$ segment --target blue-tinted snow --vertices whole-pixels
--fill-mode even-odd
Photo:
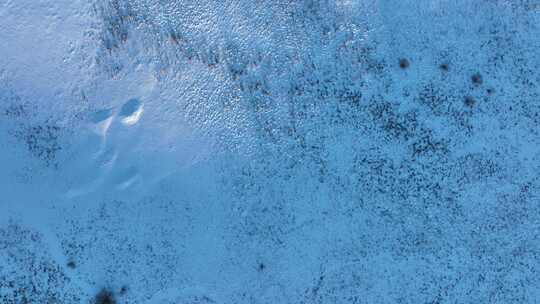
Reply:
[[[4,0],[0,10],[0,303],[157,303],[536,303],[540,301],[540,208],[540,134],[540,2],[533,0],[386,1],[370,0],[302,1]]]

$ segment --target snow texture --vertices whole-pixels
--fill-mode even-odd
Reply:
[[[1,0],[0,13],[0,304],[128,303],[169,304],[221,303],[225,304],[436,303],[540,303],[540,0],[257,0]]]

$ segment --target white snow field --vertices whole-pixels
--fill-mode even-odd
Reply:
[[[0,0],[0,304],[108,304],[113,303],[170,304],[221,303],[225,304],[436,303],[539,303],[540,295],[540,1],[532,0],[233,0]]]

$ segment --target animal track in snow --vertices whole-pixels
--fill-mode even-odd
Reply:
[[[116,189],[120,190],[124,190],[132,186],[138,181],[140,177],[139,171],[136,166],[132,166],[125,168],[119,168],[116,173],[113,174],[111,182],[116,185]]]
[[[140,119],[143,112],[143,104],[140,100],[136,98],[130,99],[121,106],[119,110],[115,110],[114,108],[110,108],[98,110],[89,116],[89,120],[92,125],[92,129],[98,134],[103,137],[105,137],[111,125],[116,117],[120,118],[121,123],[128,126],[136,124]]]
[[[118,114],[121,119],[122,123],[126,125],[131,125],[136,124],[139,120],[142,114],[143,110],[143,104],[140,100],[133,98],[135,99],[131,99],[124,104],[120,110],[119,114]]]
[[[108,108],[110,109],[105,109],[99,110],[90,115],[90,121],[93,123],[99,123],[108,119],[114,114],[112,108]]]
[[[119,106],[95,110],[87,116],[87,128],[93,132],[81,137],[79,158],[73,166],[90,173],[86,174],[86,178],[77,180],[66,193],[69,198],[83,195],[103,189],[108,181],[112,182],[117,190],[123,190],[129,188],[141,178],[138,168],[131,166],[126,167],[125,162],[131,158],[129,151],[137,134],[126,128],[137,123],[140,119],[143,111],[143,104],[138,98],[132,98]]]
[[[95,112],[90,115],[89,119],[92,124],[92,129],[98,134],[104,138],[114,118],[114,113],[113,109],[102,109],[104,110],[99,110]]]

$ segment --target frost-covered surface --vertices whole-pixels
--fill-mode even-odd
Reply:
[[[79,0],[4,0],[0,6],[0,303],[7,303],[390,303],[540,303],[540,134],[540,1],[530,0],[387,1],[369,0],[311,1]]]

